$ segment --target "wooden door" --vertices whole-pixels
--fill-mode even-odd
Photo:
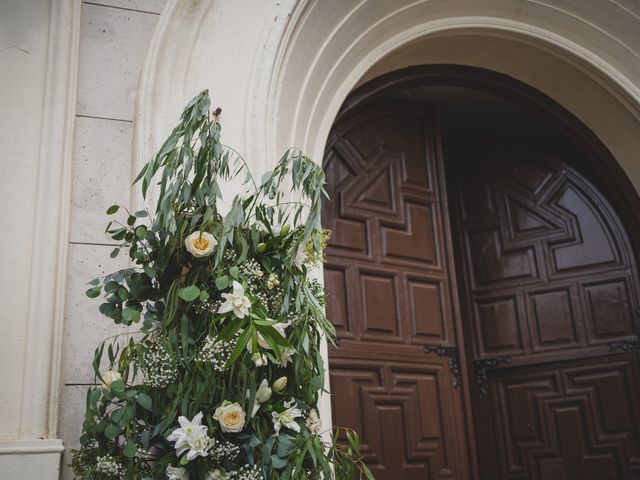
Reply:
[[[330,201],[323,204],[323,223],[334,232],[327,250],[325,273],[328,316],[337,328],[341,348],[330,350],[330,374],[335,424],[353,427],[360,435],[363,452],[377,480],[471,479],[465,431],[465,415],[460,391],[454,388],[454,379],[446,357],[425,353],[425,345],[455,344],[454,312],[451,286],[453,265],[450,256],[445,187],[437,136],[432,114],[424,109],[400,103],[361,109],[338,120],[330,136],[324,160]]]
[[[638,284],[633,252],[615,211],[593,185],[560,159],[516,149],[495,154],[485,147],[454,153],[446,159],[455,166],[448,171],[453,189],[452,204],[462,277],[463,319],[470,369],[476,368],[472,394],[481,479],[555,480],[640,479],[640,367],[638,353],[625,353],[625,348],[638,348],[638,343],[624,343],[638,331]]]

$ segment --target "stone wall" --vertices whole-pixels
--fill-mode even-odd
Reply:
[[[91,365],[94,350],[100,341],[112,335],[125,332],[125,328],[118,328],[98,312],[99,299],[91,300],[84,295],[85,283],[95,277],[128,266],[125,258],[111,259],[109,255],[113,248],[112,241],[103,233],[107,222],[105,211],[113,202],[127,206],[131,205],[132,157],[135,100],[138,90],[139,76],[164,0],[102,0],[98,2],[83,2],[81,12],[77,100],[73,146],[70,227],[68,250],[67,285],[62,365],[64,383],[61,406],[59,435],[66,446],[62,479],[73,478],[67,466],[70,459],[70,449],[77,447],[84,413],[87,387],[94,380]]]

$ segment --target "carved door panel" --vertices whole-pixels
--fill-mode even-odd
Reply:
[[[455,344],[454,313],[451,285],[452,277],[443,168],[431,112],[404,104],[389,104],[361,110],[337,121],[329,140],[324,158],[330,202],[323,204],[323,223],[334,232],[327,250],[325,272],[328,316],[336,327],[341,347],[330,350],[330,373],[335,424],[353,427],[360,435],[363,453],[377,479],[470,479],[465,426],[465,415],[460,390],[453,387],[454,379],[447,358],[425,353],[426,345]]]
[[[486,148],[456,153],[447,159],[455,166],[448,172],[454,193],[452,197],[460,269],[465,280],[459,284],[463,300],[463,321],[470,368],[488,364],[494,368],[476,369],[476,386],[472,394],[481,478],[489,480],[640,479],[640,363],[636,353],[613,354],[609,347],[637,334],[638,283],[633,253],[627,237],[613,209],[592,184],[559,159],[517,150],[492,154]]]

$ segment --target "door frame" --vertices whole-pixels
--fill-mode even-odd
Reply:
[[[640,195],[616,159],[603,142],[577,117],[557,102],[542,92],[510,76],[484,68],[459,65],[435,64],[414,66],[394,71],[375,78],[355,89],[344,102],[334,121],[334,125],[354,110],[397,91],[418,87],[460,87],[492,95],[539,117],[560,132],[574,145],[587,161],[589,166],[602,182],[603,194],[619,214],[621,222],[629,237],[636,263],[640,265]],[[450,286],[456,345],[458,350],[462,378],[471,379],[467,361],[458,290],[456,282],[457,267],[452,263]],[[464,406],[466,437],[470,457],[469,461],[473,478],[479,479],[479,472],[470,388],[462,390]],[[448,218],[443,218],[445,235],[451,239],[451,226]],[[445,212],[449,208],[447,194],[443,198]],[[442,155],[442,145],[437,145],[440,155]],[[452,261],[453,252],[447,252]]]

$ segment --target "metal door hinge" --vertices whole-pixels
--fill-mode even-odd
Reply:
[[[478,385],[481,398],[487,394],[486,384],[487,380],[487,369],[494,368],[502,364],[512,364],[512,357],[508,356],[493,356],[491,357],[486,357],[475,359],[473,363],[475,380],[476,384]]]
[[[624,352],[636,352],[640,351],[640,337],[635,336],[621,341],[611,342],[607,344],[608,348],[610,352],[615,352],[616,350],[620,350]]]
[[[459,352],[457,346],[446,345],[440,344],[442,345],[430,346],[425,346],[425,351],[428,353],[435,353],[439,356],[448,358],[448,362],[453,376],[453,384],[455,388],[460,389],[461,387],[461,374]]]

